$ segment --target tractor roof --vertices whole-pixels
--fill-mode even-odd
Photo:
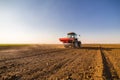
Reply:
[[[71,34],[75,35],[77,34],[73,32],[69,32],[68,34],[67,32],[67,35],[71,35]]]

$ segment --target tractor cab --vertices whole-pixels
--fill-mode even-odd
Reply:
[[[71,32],[67,34],[67,38],[77,38],[77,34],[73,32]]]

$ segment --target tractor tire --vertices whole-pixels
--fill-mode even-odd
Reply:
[[[79,47],[80,49],[81,45],[81,41],[78,41]]]
[[[75,45],[72,47],[76,48],[80,48],[79,42],[77,41],[75,41],[73,45]]]

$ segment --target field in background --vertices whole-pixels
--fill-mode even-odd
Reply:
[[[1,44],[0,47],[0,79],[3,80],[20,80],[18,79],[25,80],[34,80],[32,79],[39,80],[119,80],[120,78],[120,44],[83,44],[81,49],[75,49],[69,48],[70,49],[65,49],[62,44],[53,44],[55,45],[49,44],[40,44],[42,45],[34,44],[21,44],[23,45],[15,44],[10,45],[6,44]]]

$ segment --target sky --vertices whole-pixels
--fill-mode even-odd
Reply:
[[[61,43],[59,40],[60,37],[66,37],[67,32],[76,32],[79,36],[80,34],[79,41],[80,39],[82,43],[120,43],[120,0],[0,0],[0,43],[2,44],[11,43],[30,43],[49,44],[57,44]]]

